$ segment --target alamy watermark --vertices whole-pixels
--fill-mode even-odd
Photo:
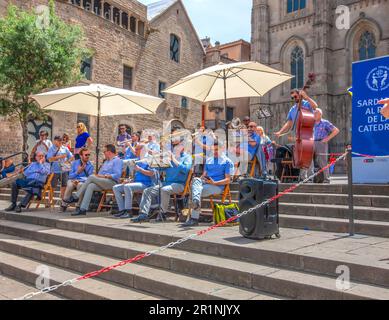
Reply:
[[[350,275],[350,269],[349,267],[344,265],[341,265],[337,267],[336,272],[339,276],[338,277],[336,280],[336,286],[337,290],[342,291],[348,290],[351,288]]]
[[[42,290],[49,287],[50,285],[50,270],[48,266],[44,265],[40,265],[37,267],[35,272],[38,276],[35,282],[35,285],[37,289]]]
[[[341,5],[336,8],[335,12],[337,16],[335,20],[335,25],[338,30],[348,30],[351,28],[351,24],[350,11],[349,7],[344,5]]]

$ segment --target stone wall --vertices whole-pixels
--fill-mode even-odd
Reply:
[[[81,25],[85,31],[87,46],[93,50],[92,67],[92,82],[118,87],[123,87],[123,65],[133,67],[133,90],[154,96],[158,96],[158,80],[164,81],[170,85],[187,75],[202,69],[203,49],[181,3],[177,3],[166,12],[152,22],[152,26],[155,31],[142,37],[111,22],[79,7],[60,0],[56,2],[56,10],[58,15],[67,22]],[[194,128],[201,119],[200,104],[190,101],[187,110],[181,108],[181,98],[168,95],[167,100],[167,106],[162,106],[157,115],[108,117],[101,119],[101,146],[115,141],[118,125],[122,123],[129,125],[135,132],[148,128],[162,128],[162,120],[177,118],[184,122],[187,128]],[[21,150],[21,133],[17,123],[12,123],[7,119],[0,119],[0,132],[14,132],[15,140],[11,145],[5,137],[0,137],[0,154],[7,154]],[[53,136],[66,132],[74,139],[77,115],[72,113],[52,112],[51,116],[53,121]],[[169,56],[170,42],[170,33],[176,33],[181,38],[181,59],[179,64],[170,60]],[[114,0],[111,4],[118,4],[146,19],[146,7],[136,1]],[[13,0],[6,1],[0,0],[0,16],[4,14],[5,4],[11,2],[26,9],[42,4],[47,6],[48,0],[33,0],[29,1]],[[96,139],[96,117],[89,117],[90,129],[93,138]]]

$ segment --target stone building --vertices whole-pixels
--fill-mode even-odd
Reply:
[[[245,62],[251,60],[251,44],[241,39],[239,40],[224,44],[216,42],[214,46],[211,45],[210,38],[201,39],[206,52],[204,60],[204,69],[219,63],[228,63]],[[227,115],[224,114],[224,101],[216,101],[208,104],[211,106],[219,106],[223,110],[220,114],[220,119],[231,121],[232,119],[237,117],[241,119],[250,114],[250,98],[241,98],[237,99],[228,99]],[[216,119],[215,112],[210,112],[206,106],[203,113],[206,126],[210,128],[216,128],[215,117]]]
[[[269,105],[274,116],[263,123],[270,133],[278,130],[285,121],[288,110],[291,106],[290,95],[290,89],[294,87],[302,87],[309,72],[314,72],[317,76],[316,83],[309,92],[318,102],[320,106],[324,111],[324,116],[338,126],[341,132],[331,145],[331,151],[343,151],[345,142],[350,141],[351,115],[351,99],[347,93],[347,88],[352,85],[352,62],[389,54],[389,20],[387,16],[389,9],[389,0],[384,0],[253,0],[252,17],[252,58],[271,67],[294,74],[296,78],[273,90],[259,101],[262,105]],[[350,25],[343,29],[337,28],[337,19],[341,17],[336,11],[343,4],[349,13]]]
[[[155,96],[163,96],[162,90],[181,78],[202,69],[204,49],[181,0],[165,0],[146,6],[135,0],[56,0],[56,13],[67,22],[81,25],[85,32],[88,46],[93,52],[92,58],[82,62],[81,68],[87,79],[84,83],[100,83],[116,87],[120,87]],[[162,129],[162,121],[175,118],[184,123],[187,128],[194,128],[201,120],[201,105],[189,99],[167,95],[166,102],[155,116],[124,116],[103,118],[101,125],[101,145],[114,141],[118,132],[118,124],[127,124],[133,132],[148,128]],[[51,112],[49,122],[43,123],[38,121],[30,123],[30,145],[41,128],[48,128],[52,136],[66,132],[74,139],[76,122],[81,121],[86,122],[92,135],[96,135],[96,118],[73,113]],[[21,150],[21,131],[18,124],[3,118],[0,123],[0,129],[4,135],[0,137],[0,155],[9,154]],[[48,4],[48,0],[0,0],[0,16],[4,15],[7,5],[12,3],[24,9],[29,9]],[[10,135],[13,139],[10,144]]]

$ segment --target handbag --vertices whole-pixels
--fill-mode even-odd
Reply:
[[[213,213],[214,221],[215,224],[218,224],[231,218],[239,214],[240,212],[238,205],[236,204],[225,205],[221,204],[216,204],[214,207]],[[231,227],[239,225],[239,219],[234,220],[236,221],[223,225],[226,227]]]

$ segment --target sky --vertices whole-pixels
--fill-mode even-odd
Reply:
[[[216,41],[223,43],[231,42],[236,40],[243,39],[250,42],[251,34],[251,14],[252,0],[241,0],[237,1],[227,0],[182,0],[194,25],[200,38],[204,38],[207,36],[211,38],[212,44]],[[137,0],[146,5],[158,1],[156,0]]]

